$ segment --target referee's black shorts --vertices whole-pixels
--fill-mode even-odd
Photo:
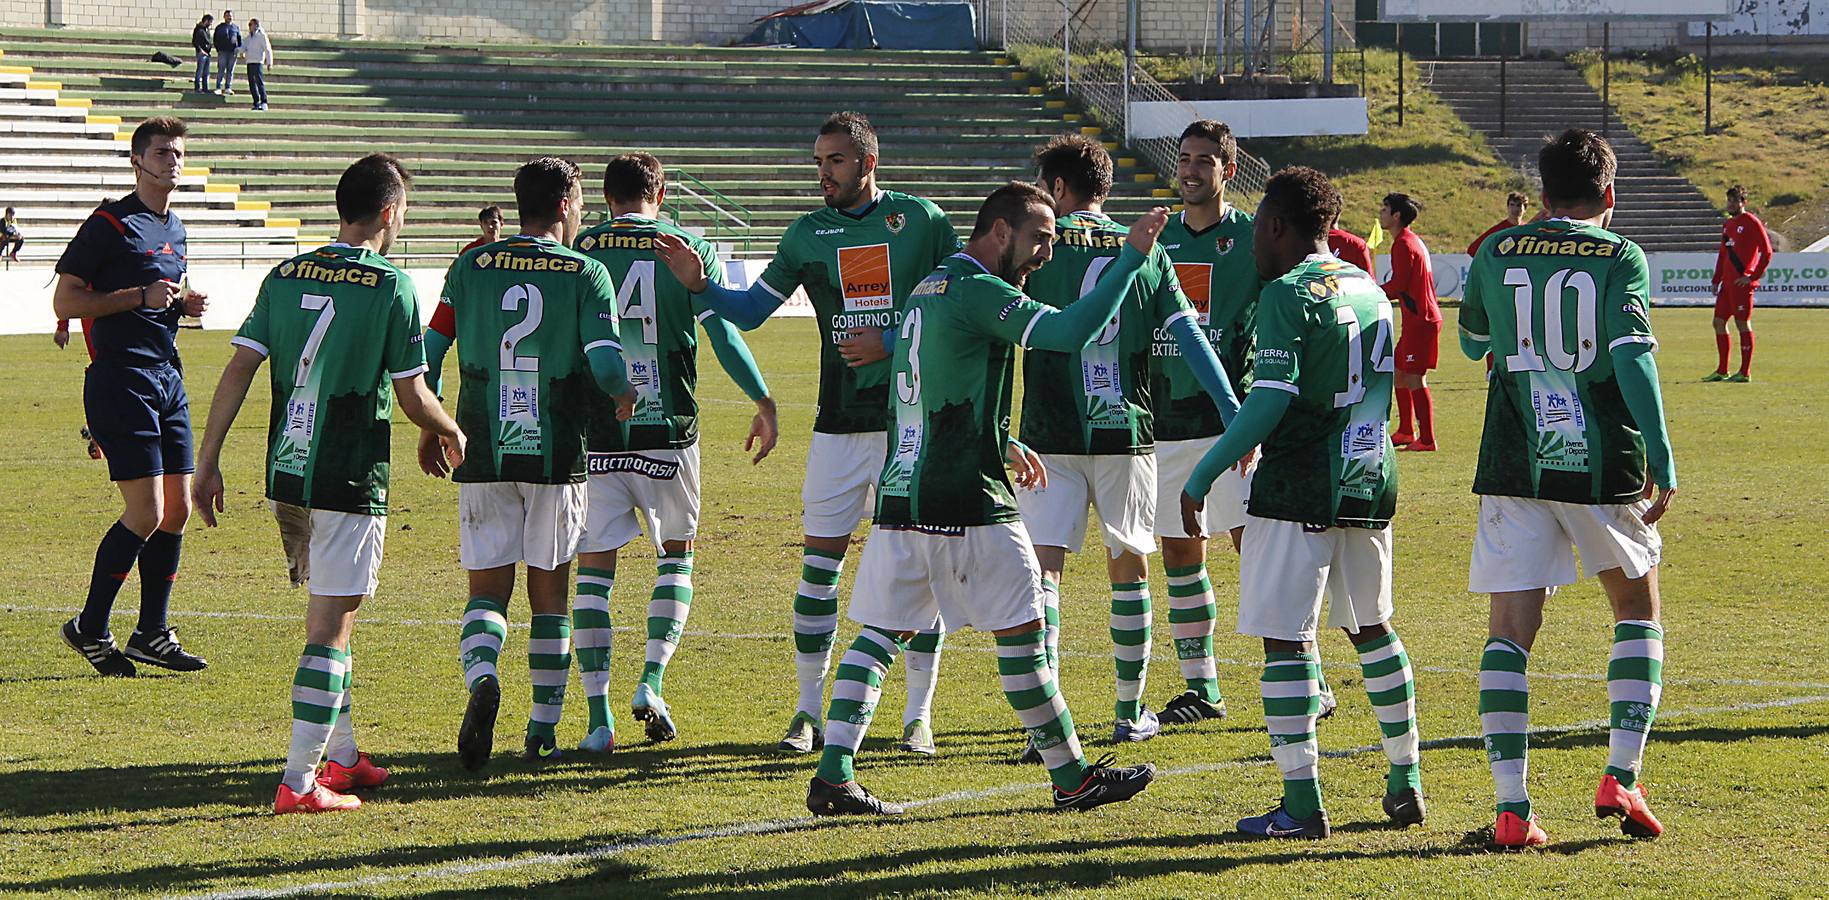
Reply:
[[[180,370],[169,364],[148,368],[137,368],[96,361],[85,370],[84,407],[89,431],[106,456],[111,480],[124,481],[162,475],[188,474],[194,471],[193,441],[188,400]]]

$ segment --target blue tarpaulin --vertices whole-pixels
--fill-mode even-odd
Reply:
[[[759,20],[756,28],[740,43],[829,49],[978,50],[974,6],[969,2],[902,2],[898,0],[835,0],[791,8]]]

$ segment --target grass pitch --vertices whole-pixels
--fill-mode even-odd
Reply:
[[[1762,344],[1752,385],[1698,384],[1715,359],[1705,310],[1659,310],[1660,366],[1683,487],[1663,529],[1667,688],[1644,776],[1669,833],[1654,843],[1629,842],[1589,807],[1604,759],[1609,614],[1592,580],[1562,592],[1533,656],[1532,792],[1554,844],[1544,852],[1500,856],[1483,849],[1492,798],[1474,704],[1485,604],[1464,591],[1475,498],[1468,494],[1484,396],[1480,368],[1447,349],[1435,383],[1444,452],[1401,456],[1403,486],[1396,528],[1397,625],[1414,658],[1430,817],[1425,828],[1391,831],[1378,810],[1385,762],[1353,654],[1342,636],[1323,638],[1323,658],[1343,706],[1320,730],[1323,785],[1337,835],[1321,843],[1246,843],[1230,834],[1233,819],[1261,811],[1279,791],[1256,696],[1259,647],[1231,633],[1237,566],[1229,548],[1210,560],[1220,599],[1219,671],[1233,716],[1120,749],[1122,761],[1154,760],[1165,775],[1135,802],[1079,816],[1049,813],[1042,771],[1008,765],[1022,741],[997,686],[989,636],[963,632],[949,640],[934,714],[941,755],[929,761],[897,754],[903,678],[892,675],[858,777],[884,798],[918,802],[904,821],[809,821],[800,802],[814,761],[772,752],[794,702],[788,606],[798,577],[798,494],[815,393],[811,322],[771,323],[751,339],[782,407],[783,443],[759,468],[738,451],[750,409],[705,354],[709,416],[704,439],[705,512],[693,618],[666,682],[682,738],[648,746],[625,710],[642,659],[639,635],[618,632],[612,688],[624,750],[536,767],[513,758],[528,705],[523,597],[513,603],[496,758],[480,776],[459,769],[453,746],[464,700],[455,648],[465,592],[456,557],[455,488],[412,471],[409,427],[396,430],[394,504],[380,595],[362,611],[354,642],[358,739],[395,775],[357,814],[277,818],[268,814],[289,730],[289,681],[302,640],[303,592],[288,589],[275,530],[259,496],[267,391],[258,385],[227,447],[229,509],[218,531],[192,524],[172,618],[210,671],[105,682],[55,637],[83,595],[95,542],[119,508],[115,492],[79,445],[81,348],[58,353],[43,336],[0,338],[0,510],[10,538],[0,543],[0,711],[0,893],[265,896],[287,893],[433,896],[540,889],[548,896],[1112,896],[1517,894],[1542,891],[1691,895],[1818,895],[1829,872],[1821,810],[1829,800],[1829,656],[1821,642],[1824,441],[1824,312],[1761,310]],[[1090,752],[1110,736],[1111,678],[1105,576],[1096,554],[1073,557],[1066,585],[1065,689]],[[228,349],[226,334],[185,332],[182,341],[198,430]],[[652,573],[650,549],[631,549],[612,600],[618,626],[640,626]],[[1181,686],[1162,613],[1147,700],[1158,706]],[[583,736],[582,692],[574,686],[561,743]],[[114,627],[130,631],[138,584],[127,584]]]

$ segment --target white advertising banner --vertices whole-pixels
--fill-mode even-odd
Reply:
[[[1197,118],[1212,118],[1228,123],[1236,137],[1244,138],[1367,134],[1369,124],[1366,99],[1360,97],[1248,100],[1157,101],[1132,103],[1131,135],[1135,139],[1178,138],[1185,127]]]
[[[1648,19],[1681,20],[1724,19],[1733,15],[1734,0],[1380,0],[1378,20],[1387,22],[1460,21],[1509,21],[1557,19]]]

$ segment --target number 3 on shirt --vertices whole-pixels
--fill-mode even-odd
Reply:
[[[919,307],[907,309],[897,339],[908,348],[909,371],[897,373],[896,386],[900,403],[911,406],[918,404],[921,393],[920,358],[921,334],[921,311]]]
[[[1359,402],[1366,393],[1364,367],[1366,360],[1362,351],[1361,329],[1357,313],[1349,306],[1336,306],[1336,323],[1347,330],[1347,389],[1335,393],[1333,406],[1339,409]],[[1394,360],[1391,335],[1392,329],[1391,310],[1388,304],[1380,303],[1377,307],[1377,319],[1373,327],[1374,332],[1369,360],[1372,371],[1380,373],[1394,372]]]

